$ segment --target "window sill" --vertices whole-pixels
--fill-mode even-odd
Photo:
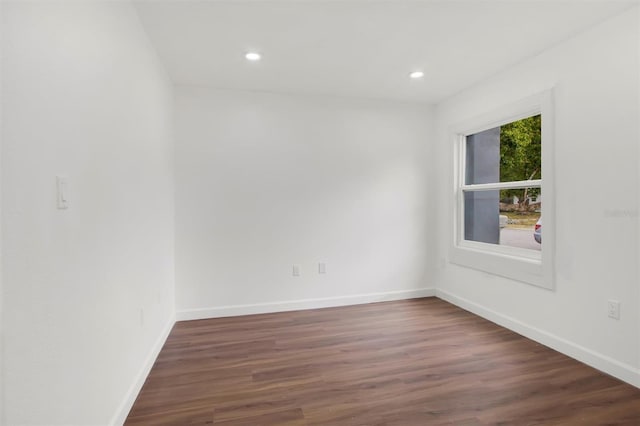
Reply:
[[[544,267],[541,256],[534,252],[524,256],[518,254],[515,250],[513,255],[505,252],[507,251],[490,250],[486,248],[479,248],[474,245],[461,245],[451,247],[449,259],[451,263],[461,266],[503,277],[551,290],[554,288],[551,271]],[[486,244],[478,244],[482,247]]]

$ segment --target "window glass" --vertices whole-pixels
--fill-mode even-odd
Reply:
[[[506,182],[538,179],[542,179],[542,167],[541,146],[542,148],[541,130],[542,122],[541,115],[530,117],[500,126],[500,182]]]
[[[541,115],[536,115],[466,136],[465,140],[464,187],[463,193],[464,213],[464,240],[541,251],[540,227],[541,195]],[[525,183],[529,186],[517,187],[511,182]],[[486,185],[476,189],[474,185]]]

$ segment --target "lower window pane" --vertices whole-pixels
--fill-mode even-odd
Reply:
[[[464,192],[464,234],[465,240],[520,248],[540,251],[542,244],[541,196],[540,188],[518,189],[469,192]]]

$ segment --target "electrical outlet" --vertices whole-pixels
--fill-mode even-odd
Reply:
[[[300,266],[298,265],[293,265],[292,274],[294,277],[300,276]]]
[[[608,317],[618,320],[620,319],[620,302],[615,300],[608,300]]]
[[[319,263],[318,266],[318,273],[321,274],[326,274],[326,264],[324,263]]]

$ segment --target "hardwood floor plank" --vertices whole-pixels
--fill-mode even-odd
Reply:
[[[640,425],[640,390],[595,370],[581,363],[438,299],[426,298],[343,307],[183,322],[175,325],[127,419],[127,425],[396,425],[598,425],[603,424]]]
[[[290,426],[305,425],[304,417],[302,409],[298,408],[291,409],[266,413],[255,415],[242,415],[236,419],[219,420],[215,412],[214,413],[214,425],[236,426],[256,425],[254,426],[265,425],[276,425]]]

